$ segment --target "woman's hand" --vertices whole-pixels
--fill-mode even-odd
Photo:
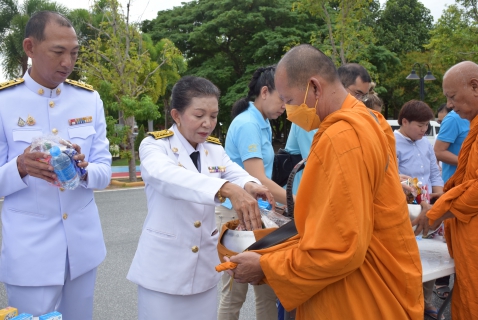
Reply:
[[[227,182],[221,187],[220,191],[221,195],[230,199],[233,207],[237,214],[241,225],[245,226],[246,230],[250,230],[261,229],[262,225],[260,211],[256,199],[251,195],[243,189],[236,185],[232,183]]]
[[[268,201],[272,206],[272,211],[275,211],[275,203],[274,198],[272,194],[267,187],[264,186],[253,182],[247,182],[244,187],[245,190],[252,196],[256,199],[260,198],[265,201]]]

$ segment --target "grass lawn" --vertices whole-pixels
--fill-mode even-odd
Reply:
[[[116,159],[118,160],[113,160],[112,162],[112,166],[128,166],[128,162],[127,159]],[[138,160],[136,160],[136,165],[140,165],[140,161]]]

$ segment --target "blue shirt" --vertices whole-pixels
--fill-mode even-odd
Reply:
[[[288,153],[296,155],[297,154],[301,154],[302,158],[305,159],[308,157],[310,150],[312,142],[314,136],[317,131],[317,129],[308,132],[293,123],[290,130],[288,138],[286,144],[285,149]],[[294,179],[293,190],[293,194],[297,194],[298,187],[302,177],[303,170],[296,174]]]
[[[433,186],[442,186],[444,185],[432,146],[426,137],[416,141],[413,141],[403,135],[396,129],[394,133],[396,141],[396,150],[398,161],[399,173],[407,175],[413,178],[417,178],[423,185],[427,185],[430,194]]]
[[[230,159],[239,165],[244,168],[243,162],[252,158],[258,158],[263,160],[265,172],[266,176],[270,179],[272,175],[273,162],[274,158],[274,152],[272,144],[272,130],[268,119],[264,119],[262,115],[252,102],[249,102],[249,108],[234,118],[228,130],[226,139],[225,150]]]
[[[447,114],[442,123],[440,127],[440,131],[437,140],[445,142],[450,144],[447,150],[456,155],[458,154],[461,148],[463,142],[468,134],[470,127],[470,122],[466,119],[462,119],[456,112],[452,111]],[[453,175],[456,170],[457,166],[448,164],[442,162],[442,177],[445,182]]]

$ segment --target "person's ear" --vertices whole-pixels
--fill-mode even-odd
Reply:
[[[261,89],[260,95],[263,100],[266,99],[267,95],[269,92],[269,91],[267,86],[263,86]]]
[[[177,125],[180,126],[180,112],[176,109],[172,109],[170,112],[171,116]]]
[[[317,78],[313,77],[309,80],[311,83],[311,85],[309,90],[312,89],[315,97],[315,100],[318,100],[323,94],[323,90],[322,86],[320,82]]]
[[[25,52],[29,58],[33,58],[34,56],[33,48],[34,46],[34,40],[31,38],[25,38],[23,41],[23,48]]]
[[[402,127],[404,125],[408,125],[410,122],[405,118],[403,118],[402,121]]]

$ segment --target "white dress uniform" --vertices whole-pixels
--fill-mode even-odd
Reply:
[[[188,149],[194,150],[175,125],[168,130],[154,133],[157,138],[147,137],[140,145],[141,170],[148,202],[148,214],[144,224],[138,247],[127,277],[131,281],[139,285],[138,304],[139,319],[145,319],[154,312],[162,319],[217,319],[217,284],[221,277],[215,270],[215,266],[220,263],[217,251],[218,232],[215,221],[215,206],[220,205],[215,195],[222,185],[228,181],[242,187],[249,181],[261,183],[229,159],[219,140],[208,139],[205,143],[199,143],[196,149],[200,154],[200,174],[192,162]]]
[[[53,89],[44,87],[34,81],[27,72],[23,79],[0,84],[0,197],[5,197],[2,210],[2,249],[0,259],[0,281],[7,285],[7,291],[14,295],[18,290],[9,290],[8,285],[22,287],[64,286],[65,282],[76,279],[95,269],[105,259],[106,251],[97,207],[94,200],[93,189],[103,189],[109,184],[111,176],[111,155],[109,151],[109,143],[106,137],[106,126],[103,105],[98,93],[90,86],[68,81]],[[50,134],[55,134],[80,146],[85,158],[89,163],[87,181],[83,181],[76,190],[63,190],[53,186],[43,180],[27,175],[22,180],[17,168],[17,158],[32,143],[32,138]],[[38,301],[23,301],[33,312],[24,309],[19,311],[31,313],[41,309]],[[92,317],[76,310],[77,316],[63,316],[67,319],[87,319]],[[17,300],[9,295],[9,302]],[[26,295],[22,300],[28,300]]]

